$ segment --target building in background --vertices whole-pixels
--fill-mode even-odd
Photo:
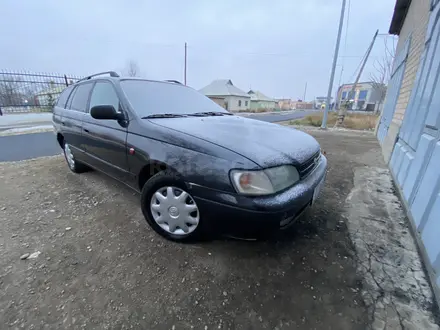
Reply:
[[[306,102],[299,100],[297,101],[292,101],[291,103],[292,109],[297,110],[309,110],[314,109],[314,103],[312,102]]]
[[[247,94],[251,97],[250,104],[250,109],[253,110],[269,110],[274,109],[278,106],[276,100],[268,97],[262,93],[258,91],[254,90],[250,90]]]
[[[377,84],[373,82],[362,82],[357,84],[353,96],[351,93],[352,87],[353,89],[353,84],[345,84],[339,87],[336,97],[336,109],[339,109],[342,103],[353,100],[353,102],[350,102],[350,110],[359,110],[372,111],[377,110],[377,108],[383,101],[386,91],[386,86],[383,84]]]
[[[322,96],[320,97],[316,97],[315,100],[315,108],[318,109],[324,109],[327,101],[327,97]],[[331,99],[331,103],[333,100],[333,96]]]
[[[290,99],[287,99],[283,98],[281,99],[277,99],[277,104],[279,109],[282,110],[289,110],[293,109],[293,105],[292,102],[294,102]]]
[[[238,112],[239,111],[245,111],[250,109],[251,98],[248,94],[237,87],[233,85],[232,81],[228,79],[218,79],[220,80],[215,80],[208,85],[201,89],[199,91],[221,106],[230,111]]]
[[[58,99],[58,98],[61,93],[66,87],[67,86],[55,86],[40,92],[36,94],[34,98],[35,100],[35,104],[41,106],[47,106],[52,107]]]
[[[385,159],[390,169],[398,192],[402,200],[421,250],[438,302],[440,303],[440,141],[440,0],[397,0],[389,32],[399,36],[394,63],[382,112],[376,133]]]

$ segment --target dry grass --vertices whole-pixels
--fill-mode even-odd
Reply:
[[[353,114],[347,114],[347,115],[342,126],[343,127],[351,129],[364,130],[372,130],[376,127],[376,122],[379,116],[374,114],[369,114],[355,113]],[[320,127],[322,123],[323,113],[306,116],[302,119],[290,121],[290,125],[302,125]],[[337,113],[331,112],[328,117],[328,121],[327,123],[328,127],[333,127],[338,119]]]

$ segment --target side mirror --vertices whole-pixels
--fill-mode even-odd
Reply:
[[[91,117],[96,119],[107,120],[117,120],[121,119],[121,114],[117,112],[113,106],[111,105],[99,105],[91,108],[90,113]]]

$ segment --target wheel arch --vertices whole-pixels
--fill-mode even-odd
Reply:
[[[180,173],[174,168],[171,166],[165,163],[158,160],[150,160],[150,162],[144,166],[142,168],[139,173],[138,178],[138,187],[141,192],[143,190],[142,189],[145,184],[150,178],[158,173],[166,171],[173,172],[179,177],[181,177]]]
[[[57,140],[61,148],[64,149],[64,137],[61,133],[57,133]]]

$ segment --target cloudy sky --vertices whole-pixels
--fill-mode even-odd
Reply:
[[[109,70],[123,71],[130,60],[136,61],[143,76],[152,79],[183,79],[184,43],[188,42],[188,84],[198,89],[218,78],[230,78],[236,86],[246,91],[251,87],[271,96],[299,98],[303,96],[305,83],[308,83],[307,100],[317,96],[326,95],[342,0],[159,0],[141,0],[119,1],[115,0],[73,1],[47,0],[0,0],[0,29],[1,69],[53,72],[80,75]],[[347,35],[345,25],[335,83],[352,81],[357,67],[376,29],[387,34],[393,11],[395,0],[351,0]],[[383,56],[385,38],[391,46],[394,38],[379,37],[362,79],[367,81],[373,69],[373,62]]]

